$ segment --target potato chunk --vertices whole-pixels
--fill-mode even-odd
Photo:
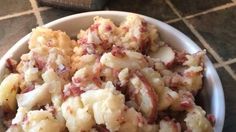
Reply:
[[[9,109],[13,111],[17,110],[16,109],[16,95],[18,87],[19,79],[20,79],[20,75],[18,74],[11,74],[7,76],[2,82],[0,86],[0,106],[1,106],[5,109]]]
[[[206,112],[200,107],[199,106],[195,106],[187,115],[187,116],[184,120],[186,123],[187,128],[191,131],[194,132],[213,132],[213,129],[210,123],[205,116]]]
[[[137,69],[142,68],[148,65],[147,64],[147,63],[143,55],[137,52],[126,50],[124,51],[125,55],[126,56],[121,57],[117,56],[115,56],[111,53],[104,53],[100,60],[100,62],[104,65],[108,67],[115,68],[122,68]]]

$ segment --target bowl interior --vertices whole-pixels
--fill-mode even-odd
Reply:
[[[210,61],[206,56],[205,63],[204,88],[200,92],[199,96],[203,104],[204,108],[207,112],[215,115],[216,121],[215,127],[215,131],[218,132],[222,131],[224,120],[225,111],[224,96],[222,86],[219,77]],[[125,19],[125,18],[129,13],[125,12],[111,11],[99,11],[95,12],[91,12],[73,15],[51,22],[45,26],[53,29],[65,31],[68,35],[72,36],[76,36],[80,29],[85,29],[93,23],[93,17],[100,16],[105,18],[109,18],[116,24],[118,24]],[[148,22],[157,26],[159,30],[162,39],[173,47],[178,50],[182,50],[186,51],[190,53],[194,53],[201,50],[196,44],[182,33],[170,26],[164,23],[146,16],[141,16]],[[19,61],[21,54],[28,52],[27,43],[28,39],[29,41],[30,34],[29,34],[23,38],[19,41],[4,55],[0,61],[0,79],[2,79],[4,74],[5,65],[6,59],[11,57]]]

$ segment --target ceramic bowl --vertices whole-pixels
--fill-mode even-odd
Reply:
[[[200,91],[198,99],[202,102],[201,104],[206,111],[214,115],[216,119],[215,132],[221,132],[223,127],[224,122],[225,110],[225,106],[224,95],[222,85],[218,75],[210,60],[206,56],[205,61],[204,86],[204,88]],[[128,12],[112,11],[98,11],[94,12],[90,12],[77,14],[69,16],[56,20],[43,26],[54,29],[58,29],[64,31],[71,36],[75,36],[81,29],[85,29],[90,26],[93,22],[93,17],[98,16],[111,19],[115,24],[118,24],[125,19],[125,17],[129,14]],[[190,39],[185,35],[176,29],[167,24],[152,18],[146,16],[140,15],[142,17],[148,22],[158,27],[161,37],[163,40],[178,50],[182,50],[186,51],[190,53],[194,53],[200,50],[199,46]],[[3,79],[5,64],[7,58],[13,58],[19,61],[21,54],[28,52],[27,43],[28,39],[29,41],[30,33],[17,42],[2,58],[0,61],[0,79]]]

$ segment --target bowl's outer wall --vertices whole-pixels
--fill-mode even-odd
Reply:
[[[225,108],[224,95],[221,82],[215,69],[209,59],[206,56],[205,63],[204,88],[201,92],[200,95],[204,102],[204,109],[209,113],[214,114],[216,119],[215,130],[217,132],[221,132],[224,124]],[[131,13],[115,11],[97,11],[95,12],[89,12],[85,13],[77,14],[56,20],[45,25],[47,27],[57,30],[61,30],[65,32],[71,36],[75,36],[81,29],[85,29],[93,23],[93,17],[98,16],[111,19],[115,24],[118,24],[124,20],[126,16]],[[177,49],[186,51],[190,53],[194,53],[201,50],[196,44],[182,33],[177,30],[169,25],[162,22],[146,16],[140,15],[148,22],[157,26],[161,35],[161,38],[170,45]],[[29,41],[30,34],[29,34],[23,38],[19,41],[4,55],[0,61],[0,79],[2,79],[4,74],[5,64],[7,58],[13,58],[19,61],[21,54],[28,52],[27,43],[28,39]]]

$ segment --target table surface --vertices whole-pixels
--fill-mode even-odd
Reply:
[[[236,56],[236,0],[141,0],[111,0],[104,8],[104,10],[117,10],[134,12],[150,16],[170,24],[184,33],[197,43],[200,47],[206,49],[208,56],[214,64],[221,79],[224,89],[226,104],[226,113],[224,129],[225,132],[232,132],[236,131]],[[37,26],[42,25],[56,19],[69,15],[82,12],[83,11],[69,11],[42,6],[34,0],[5,0],[0,2],[0,54],[1,56],[19,39],[31,31],[31,29]]]

